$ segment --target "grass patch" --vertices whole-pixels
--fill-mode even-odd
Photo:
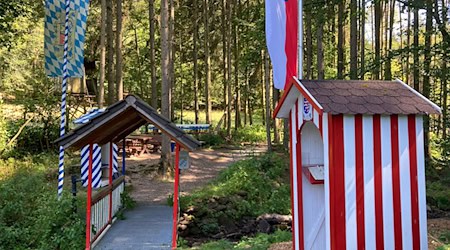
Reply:
[[[203,205],[212,198],[217,199],[224,198],[229,199],[235,209],[230,209],[224,212],[229,216],[236,219],[245,216],[257,216],[263,213],[269,213],[290,214],[290,188],[288,179],[289,173],[286,155],[280,155],[273,153],[269,153],[262,156],[240,161],[232,165],[219,174],[218,178],[210,184],[201,189],[189,196],[182,196],[180,203],[183,210],[189,207],[196,207],[199,209],[208,209]],[[218,214],[211,214],[215,218]],[[242,195],[246,199],[241,199]],[[208,213],[214,211],[204,211]]]
[[[245,237],[238,242],[233,242],[226,240],[211,241],[201,245],[197,247],[190,248],[182,245],[182,244],[179,245],[179,249],[188,249],[209,250],[213,249],[216,250],[239,249],[265,250],[269,248],[272,244],[280,242],[286,242],[292,240],[292,233],[287,231],[282,231],[278,230],[271,234],[258,234],[253,237]],[[183,242],[182,238],[179,242]]]

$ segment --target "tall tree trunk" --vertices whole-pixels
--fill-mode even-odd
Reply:
[[[272,151],[271,134],[271,128],[270,123],[271,125],[270,118],[271,120],[270,97],[270,73],[269,58],[266,51],[265,53],[264,51],[264,68],[265,68],[264,72],[265,94],[265,99],[266,119],[266,134],[267,138],[268,150],[269,152]]]
[[[240,94],[239,73],[239,49],[238,28],[238,23],[233,21],[234,25],[234,35],[233,33],[234,41],[234,74],[235,94],[236,98],[235,101],[235,128],[236,130],[241,127],[241,117],[240,113],[241,109],[241,98]],[[235,6],[234,11],[234,16],[239,16],[240,14],[240,2],[237,0],[234,1]]]
[[[442,107],[442,122],[443,136],[444,140],[447,140],[448,120],[448,83],[447,79],[449,75],[448,71],[447,60],[447,55],[444,55],[442,59],[442,73],[443,71],[441,78],[443,88],[442,89],[443,94]],[[445,0],[442,0],[442,11],[441,16],[442,14],[443,25],[446,26],[447,22],[446,17],[447,19],[447,12],[448,8],[446,6]],[[445,147],[445,153],[449,151],[449,149]],[[439,8],[437,4],[435,4],[435,8]]]
[[[122,17],[123,19],[122,10],[122,0],[117,0],[117,4],[116,9],[117,13],[116,26],[116,72],[117,96],[117,100],[122,100],[123,98],[123,82],[122,75],[123,77],[122,68],[123,59],[122,56],[122,35],[123,37],[122,28]]]
[[[360,79],[364,80],[365,78],[365,33],[366,13],[366,7],[365,0],[361,0],[360,15],[361,13],[360,20],[360,32],[361,30],[360,39],[360,59],[361,57],[360,64]]]
[[[261,84],[261,101],[262,119],[262,125],[266,125],[266,121],[265,102],[265,53],[263,49],[261,52]]]
[[[198,98],[199,94],[198,77],[198,49],[197,45],[198,35],[198,4],[197,0],[193,0],[194,9],[193,13],[194,23],[193,46],[193,57],[194,63],[193,61],[194,73],[193,79],[194,83],[194,103],[195,123],[198,124],[199,122],[199,103]]]
[[[210,50],[209,43],[210,45],[209,34],[209,5],[208,0],[204,0],[204,14],[205,36],[204,40],[205,60],[205,91],[206,113],[206,122],[207,124],[211,124],[211,98],[210,94],[211,78],[210,66],[211,62],[210,55]]]
[[[226,0],[226,4],[227,22],[228,25],[227,28],[227,78],[228,82],[227,87],[227,95],[228,99],[227,112],[228,116],[227,123],[227,134],[228,138],[231,138],[231,131],[232,121],[231,117],[232,111],[231,112],[232,102],[232,98],[231,77],[232,71],[231,52],[232,54],[231,47],[232,23],[232,9],[231,0]]]
[[[169,42],[169,83],[170,88],[169,95],[170,100],[172,100],[175,88],[174,89],[176,79],[175,78],[175,61],[176,51],[175,34],[174,30],[175,26],[175,7],[174,0],[169,0],[169,34],[168,38]],[[174,102],[170,101],[170,120],[174,120]]]
[[[161,72],[162,76],[161,93],[161,113],[165,118],[170,119],[170,80],[169,76],[170,64],[170,59],[169,28],[169,15],[168,0],[161,0]],[[163,134],[162,138],[161,157],[163,163],[162,166],[162,173],[163,175],[167,174],[170,166],[170,139],[167,135]]]
[[[227,58],[227,16],[225,0],[222,0],[221,3],[222,10],[221,14],[222,28],[221,26],[222,36],[222,51],[223,55],[222,59],[223,81],[223,98],[224,98],[223,102],[225,117],[225,126],[226,128],[228,123],[227,121],[232,118],[231,117],[231,113],[228,113],[228,86],[229,82],[228,80],[227,63],[228,65]]]
[[[324,79],[325,74],[324,65],[324,59],[323,38],[323,30],[324,18],[320,15],[316,15],[317,25],[317,29],[316,33],[317,37],[317,64],[318,78],[319,80]],[[319,10],[320,12],[324,9],[320,8]]]
[[[343,79],[344,77],[344,70],[345,58],[344,60],[345,53],[344,49],[345,37],[344,33],[345,19],[345,0],[340,0],[338,6],[338,49],[338,59],[337,74],[337,78],[339,79]]]
[[[358,68],[358,62],[357,64],[358,59],[357,55],[358,49],[357,38],[358,34],[357,27],[357,0],[351,0],[350,7],[350,26],[351,24],[350,31],[350,79],[357,79],[358,71],[357,66]]]
[[[106,0],[101,0],[101,24],[100,45],[100,70],[99,89],[98,102],[99,108],[103,108],[104,102],[104,96],[105,90],[104,85],[105,79],[105,75],[106,53],[106,49],[105,45],[106,35]]]
[[[420,91],[419,72],[419,66],[420,62],[419,53],[419,37],[420,33],[419,26],[419,14],[418,7],[414,7],[414,28],[413,26],[414,33],[413,44],[414,42],[413,51],[413,57],[414,62],[413,67],[413,74],[414,88],[418,91]]]
[[[112,1],[106,1],[107,5],[106,4],[107,10],[107,55],[108,59],[107,70],[108,90],[108,94],[107,103],[109,105],[113,104],[115,100],[115,96],[114,85],[115,85],[114,78],[114,44],[113,21],[113,6]]]
[[[389,36],[387,46],[387,55],[385,69],[385,79],[387,80],[391,80],[392,78],[391,64],[392,56],[392,45],[393,35],[393,31],[395,8],[395,0],[391,0],[389,11],[389,30],[388,34]]]
[[[274,119],[273,123],[274,123],[273,129],[274,131],[274,142],[275,144],[279,144],[280,142],[280,136],[278,128],[280,119]],[[279,90],[274,87],[272,88],[273,98],[273,109],[274,111],[278,103],[280,95],[280,90]]]
[[[244,93],[243,94],[243,103],[244,109],[243,107],[244,113],[244,126],[247,126],[247,122],[248,122],[247,118],[248,112],[248,103],[249,97],[248,99],[249,91],[248,86],[249,80],[248,71],[248,67],[245,67],[245,71],[244,76],[245,77],[243,89]]]
[[[381,4],[380,0],[375,0],[374,9],[375,17],[374,15],[375,23],[375,60],[374,65],[375,63],[374,72],[374,79],[378,80],[379,78],[380,80],[381,57],[381,23],[382,17]]]
[[[305,27],[306,37],[306,64],[305,79],[311,79],[312,77],[312,63],[313,59],[312,40],[312,20],[311,8],[307,8],[305,12],[306,17],[305,18],[306,23]]]
[[[132,24],[134,33],[134,38],[136,54],[137,66],[138,74],[137,78],[138,82],[138,86],[140,87],[140,96],[144,98],[146,93],[144,85],[141,78],[142,74],[141,65],[141,59],[139,46],[138,39],[137,28],[133,25]]]
[[[426,17],[426,23],[425,40],[424,63],[424,69],[425,73],[423,77],[423,94],[426,98],[430,98],[430,86],[431,62],[432,58],[431,53],[431,40],[433,29],[433,0],[426,0],[426,10],[427,8]],[[425,156],[426,160],[429,160],[430,154],[429,140],[430,138],[430,120],[429,116],[424,116],[424,136],[425,152]]]
[[[151,102],[152,106],[154,109],[158,109],[158,97],[156,74],[155,53],[155,13],[154,0],[149,0],[149,32],[150,30],[149,39],[149,44],[150,46],[149,51],[150,55],[151,81]]]
[[[409,85],[411,85],[411,80],[410,82],[411,77],[410,76],[411,72],[410,67],[410,63],[411,37],[411,7],[408,6],[408,10],[407,27],[407,37],[406,46],[408,49],[406,53],[406,83]]]

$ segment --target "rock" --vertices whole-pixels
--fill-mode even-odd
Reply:
[[[193,206],[189,206],[186,210],[185,212],[188,214],[192,215],[193,214],[196,212],[196,208]]]
[[[293,218],[289,215],[271,214],[264,214],[257,217],[257,221],[261,220],[265,220],[272,225],[284,223],[291,223],[292,219]]]
[[[259,220],[257,227],[257,231],[263,233],[270,233],[272,230],[271,226],[268,221],[267,221],[263,219],[261,220]]]
[[[178,225],[178,229],[179,231],[183,231],[187,229],[188,228],[187,225]]]

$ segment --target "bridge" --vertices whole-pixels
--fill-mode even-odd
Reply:
[[[86,249],[138,249],[176,249],[179,203],[178,199],[179,189],[179,168],[180,150],[193,151],[201,145],[198,141],[185,134],[183,130],[160,115],[152,107],[136,96],[130,95],[124,99],[110,106],[104,111],[90,118],[84,123],[56,141],[61,146],[65,149],[79,150],[85,147],[89,148],[87,176],[86,225]],[[126,214],[127,220],[119,221],[115,219],[122,206],[122,201],[121,197],[125,186],[124,180],[125,168],[125,151],[122,155],[122,171],[118,172],[113,160],[114,152],[114,143],[125,142],[124,138],[140,127],[147,124],[152,124],[175,143],[175,174],[173,208],[161,206],[140,206]],[[102,151],[100,159],[101,171],[105,177],[101,182],[106,186],[93,191],[93,178],[97,178],[93,171],[94,164],[97,165],[98,161],[94,154],[94,145],[99,145]]]

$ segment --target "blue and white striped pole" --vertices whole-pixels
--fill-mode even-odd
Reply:
[[[68,46],[69,24],[70,0],[65,0],[65,25],[64,42],[63,65],[63,75],[62,88],[61,111],[60,137],[65,135],[66,117],[66,106],[67,88],[67,84],[69,76],[68,67],[67,69],[68,61]],[[60,145],[59,154],[59,164],[58,187],[58,198],[60,198],[62,194],[64,181],[64,148]]]

